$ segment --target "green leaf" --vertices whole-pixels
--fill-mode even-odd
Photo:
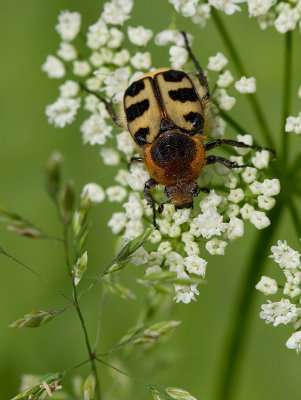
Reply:
[[[122,346],[122,347],[131,341],[135,336],[141,332],[143,328],[143,324],[141,323],[129,329],[121,339],[114,347],[118,347]]]
[[[154,230],[153,227],[145,230],[142,234],[131,240],[119,251],[116,257],[105,270],[102,274],[108,274],[119,270],[123,268],[131,261],[131,257],[136,250],[143,245]]]
[[[95,389],[96,383],[95,377],[93,373],[91,373],[87,378],[84,384],[84,400],[93,400],[94,398]]]
[[[163,321],[152,325],[142,333],[146,337],[158,338],[158,337],[166,334],[170,332],[175,329],[175,328],[181,324],[181,321],[169,320],[171,321]]]
[[[76,286],[77,286],[85,272],[87,268],[88,256],[86,251],[77,261],[73,268],[73,277],[75,285]]]
[[[154,400],[174,400],[174,398],[169,395],[166,391],[166,388],[163,386],[155,384],[150,384],[149,383],[148,388],[150,391]]]
[[[63,377],[63,374],[59,373],[50,373],[43,376],[38,379],[39,383],[32,386],[31,386],[20,393],[10,400],[28,400],[30,394],[31,395],[36,395],[33,399],[38,399],[47,398],[47,395],[45,398],[44,392],[45,394],[45,389],[40,386],[43,382],[45,382],[50,385],[50,384],[55,383],[53,382],[59,383]]]
[[[68,182],[65,186],[64,189],[60,206],[60,211],[64,224],[67,225],[71,222],[74,204],[75,196],[74,189],[74,185],[72,182]]]
[[[23,317],[15,321],[9,325],[9,327],[18,328],[28,327],[32,328],[39,327],[45,324],[50,321],[59,314],[65,310],[56,311],[52,311],[38,310],[37,311],[33,311],[27,314]]]
[[[28,400],[29,396],[29,395],[39,393],[37,392],[41,391],[40,385],[35,385],[31,387],[30,387],[18,394],[10,400]]]
[[[58,192],[60,187],[61,179],[61,171],[62,157],[60,153],[58,152],[54,152],[49,159],[46,164],[46,180],[47,188],[49,193],[52,198],[56,198]]]
[[[187,391],[183,389],[174,387],[168,387],[170,388],[166,388],[166,392],[174,399],[181,400],[198,400],[193,396]]]
[[[111,275],[108,275],[101,279],[107,289],[114,295],[116,295],[122,298],[123,299],[135,299],[136,297],[134,293],[128,288],[122,285],[115,281],[111,278]]]

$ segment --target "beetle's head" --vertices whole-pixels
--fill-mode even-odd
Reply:
[[[195,187],[195,184],[190,182],[179,182],[175,184],[170,186],[165,187],[165,191],[167,196],[175,206],[176,209],[188,208],[192,208],[193,206],[193,195]]]

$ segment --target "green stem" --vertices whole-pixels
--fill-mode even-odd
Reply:
[[[282,164],[283,170],[286,170],[288,152],[289,148],[289,135],[285,131],[286,118],[288,117],[290,111],[291,101],[292,67],[292,31],[288,31],[285,35],[284,67],[283,84],[283,95],[282,118],[281,131],[282,143],[283,157]]]
[[[0,248],[0,254],[2,254],[11,259],[15,262],[23,267],[29,271],[39,279],[44,282],[52,288],[63,297],[67,300],[72,303],[72,300],[66,295],[50,281],[42,276],[37,272],[33,269],[12,255],[6,252],[6,251],[1,245]]]
[[[297,236],[300,240],[301,236],[301,221],[298,213],[293,201],[293,199],[289,199],[288,204],[289,209],[292,219],[293,224],[295,228]]]
[[[235,396],[233,392],[236,384],[237,372],[242,351],[243,351],[247,337],[249,318],[251,308],[256,291],[254,287],[259,279],[266,261],[273,235],[276,229],[284,207],[283,200],[279,199],[277,206],[272,211],[270,216],[271,224],[268,228],[263,231],[258,233],[257,239],[250,253],[249,263],[247,267],[246,274],[239,293],[234,314],[233,323],[230,324],[231,330],[226,343],[226,353],[222,360],[224,360],[218,381],[219,383],[217,387],[218,392],[215,397],[218,400],[233,400]],[[256,254],[256,262],[255,264],[253,254]]]
[[[224,24],[217,11],[212,7],[211,10],[213,19],[222,38],[234,62],[236,68],[240,75],[244,76],[248,76],[244,66],[229,34]],[[270,148],[275,148],[274,143],[273,145],[272,135],[262,111],[262,109],[257,98],[256,94],[252,94],[247,97],[253,110],[255,116],[258,122],[264,136]]]
[[[101,398],[100,391],[100,387],[95,360],[95,355],[92,350],[90,343],[86,326],[81,309],[79,303],[76,286],[74,280],[72,272],[72,268],[69,256],[68,227],[64,223],[63,219],[61,217],[61,221],[64,227],[64,239],[65,257],[68,270],[69,274],[71,278],[73,293],[73,303],[79,318],[82,328],[84,335],[86,346],[88,351],[89,357],[91,364],[92,370],[94,374],[96,382],[96,395],[98,400]]]

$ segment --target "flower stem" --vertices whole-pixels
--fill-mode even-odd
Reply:
[[[296,234],[299,240],[301,237],[301,223],[299,215],[293,201],[293,199],[289,199],[288,204],[289,209],[292,219],[292,221],[296,231]]]
[[[251,308],[256,291],[254,286],[259,279],[263,269],[269,249],[273,235],[276,229],[285,204],[280,198],[276,207],[272,210],[270,215],[271,225],[263,231],[259,232],[255,243],[250,254],[249,262],[247,268],[245,277],[236,303],[236,307],[234,312],[233,323],[230,324],[231,330],[227,340],[225,354],[222,360],[224,360],[218,379],[219,383],[217,387],[218,393],[214,396],[218,400],[234,400],[234,390],[237,378],[236,373],[239,365],[239,361],[242,354],[247,337],[249,318]],[[256,255],[257,262],[254,262],[254,255]]]
[[[282,117],[281,130],[282,144],[283,158],[282,162],[283,170],[286,170],[288,152],[289,148],[289,135],[285,131],[286,118],[288,117],[290,111],[291,99],[292,70],[292,31],[288,31],[285,35],[285,40],[284,63],[283,88],[283,94]]]
[[[98,400],[102,399],[101,398],[100,391],[100,387],[95,360],[95,355],[92,350],[90,343],[86,326],[81,310],[78,299],[77,290],[72,273],[72,269],[69,257],[69,252],[68,231],[68,227],[65,225],[63,220],[61,218],[61,221],[64,227],[64,239],[65,257],[68,270],[69,274],[71,278],[73,293],[73,303],[79,318],[82,328],[91,364],[92,370],[94,374],[96,383],[96,396]]]
[[[227,30],[224,24],[217,11],[212,7],[211,10],[213,19],[220,34],[233,60],[235,66],[240,75],[247,76],[248,75],[239,55]],[[271,132],[269,128],[261,107],[257,98],[256,93],[251,95],[247,97],[253,110],[255,116],[258,122],[264,136],[268,144],[271,148],[275,147],[273,143],[272,136]]]

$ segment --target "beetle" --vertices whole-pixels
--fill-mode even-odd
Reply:
[[[201,192],[210,193],[207,188],[199,187],[196,182],[205,166],[216,163],[220,163],[230,169],[247,167],[249,165],[240,165],[223,157],[212,155],[207,155],[207,151],[224,144],[237,147],[271,151],[275,157],[275,151],[265,147],[254,146],[230,139],[221,138],[204,144],[205,134],[208,129],[210,118],[210,107],[211,103],[208,82],[203,70],[191,50],[186,33],[182,31],[187,51],[195,66],[197,72],[194,76],[183,71],[165,68],[146,74],[132,83],[125,91],[123,101],[123,108],[126,125],[118,117],[111,102],[97,95],[100,100],[104,103],[111,118],[119,127],[127,129],[145,157],[133,157],[131,161],[143,162],[152,177],[145,183],[144,194],[148,204],[153,210],[153,223],[156,228],[156,203],[151,193],[153,187],[159,184],[164,186],[167,200],[159,206],[158,212],[162,213],[165,203],[173,203],[176,209],[193,208],[193,199]]]

